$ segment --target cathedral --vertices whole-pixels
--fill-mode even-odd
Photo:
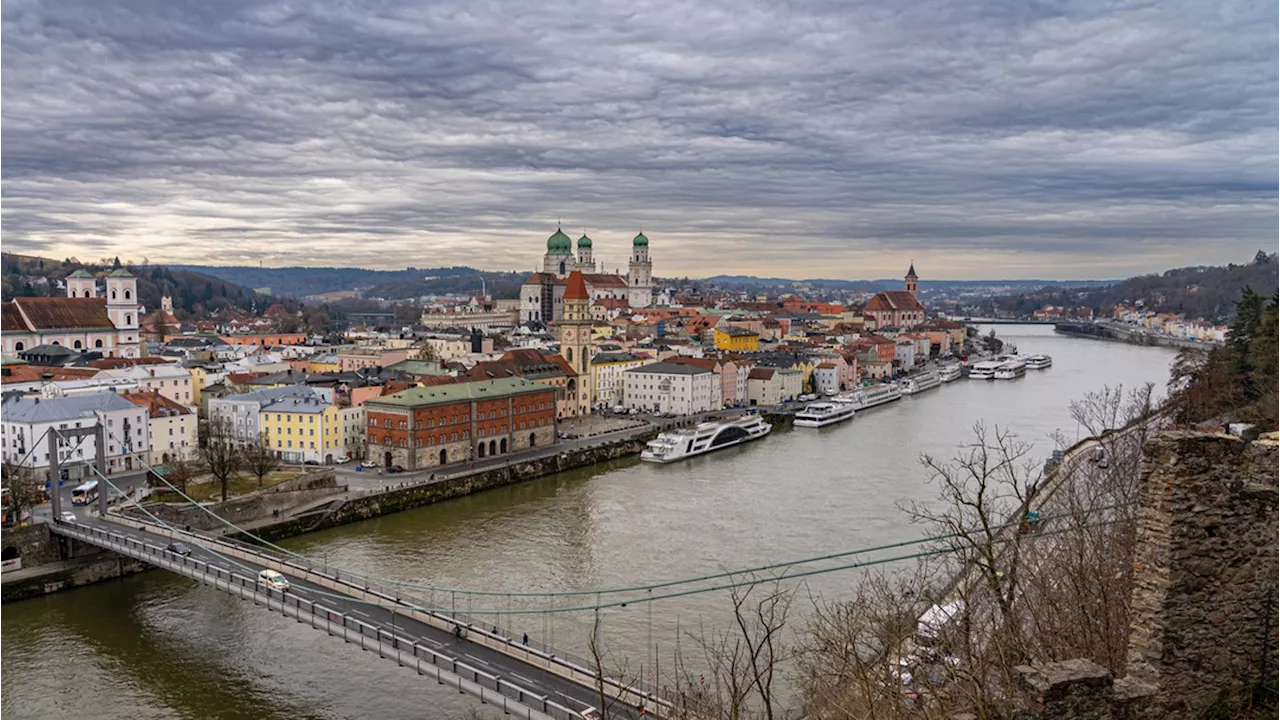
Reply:
[[[575,270],[582,274],[591,303],[604,299],[632,308],[647,308],[653,304],[652,267],[648,249],[648,239],[642,232],[633,238],[627,275],[605,273],[593,257],[593,241],[585,234],[577,240],[577,257],[573,252],[573,241],[559,228],[549,237],[541,271],[533,273],[522,285],[520,293],[520,321],[550,323],[564,318],[564,299],[568,277]]]

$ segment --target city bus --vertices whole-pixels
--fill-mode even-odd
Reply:
[[[90,480],[74,488],[72,492],[72,501],[73,505],[89,505],[98,499],[98,480]]]

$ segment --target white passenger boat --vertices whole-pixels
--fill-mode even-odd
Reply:
[[[1049,368],[1052,364],[1052,360],[1051,356],[1043,354],[1030,355],[1026,360],[1027,368],[1040,370]]]
[[[1022,358],[1013,358],[1003,363],[996,369],[994,377],[997,380],[1014,380],[1025,376],[1027,368],[1027,363]]]
[[[667,463],[736,445],[763,437],[769,433],[772,427],[758,416],[752,415],[729,421],[700,423],[695,427],[661,433],[657,438],[649,442],[641,455],[643,461]]]
[[[794,419],[794,425],[801,427],[821,427],[851,419],[855,413],[855,408],[852,403],[832,402],[820,402],[808,404],[802,411],[797,413]]]
[[[942,382],[938,376],[931,372],[927,372],[898,380],[898,384],[902,394],[911,395],[939,387]]]
[[[1003,361],[981,361],[973,364],[970,369],[968,377],[972,380],[989,380],[994,379],[997,369],[1004,364]]]
[[[954,364],[942,366],[939,371],[938,376],[942,383],[947,383],[954,381],[962,376],[962,370],[960,365]]]
[[[897,400],[902,397],[902,392],[896,384],[890,383],[883,383],[862,387],[857,390],[839,394],[831,400],[834,402],[850,404],[858,411]]]

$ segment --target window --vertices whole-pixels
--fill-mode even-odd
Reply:
[[[15,345],[15,350],[20,352],[24,350],[25,346],[23,342],[17,342]]]
[[[125,289],[124,292],[124,299],[129,300],[127,299],[131,299],[131,292],[129,289]]]
[[[82,347],[82,342],[78,340],[75,340],[73,344],[74,349],[81,349]]]

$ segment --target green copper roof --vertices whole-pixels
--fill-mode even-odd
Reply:
[[[95,277],[90,273],[82,268],[70,274],[68,278],[85,278],[92,279]]]
[[[638,247],[647,247],[649,241],[647,237],[642,233],[638,233],[633,240],[633,246]]]
[[[582,237],[578,239],[577,244],[578,248],[587,248],[592,247],[592,241],[585,233]]]
[[[572,240],[558,227],[556,232],[547,239],[547,250],[549,254],[572,254]]]
[[[551,386],[530,381],[520,377],[497,379],[411,388],[394,394],[375,398],[366,401],[366,408],[375,409],[379,406],[391,406],[411,408],[464,401],[499,398],[531,392],[552,390]]]
[[[127,269],[123,268],[119,268],[109,273],[108,277],[125,278],[132,278],[134,277]]]

